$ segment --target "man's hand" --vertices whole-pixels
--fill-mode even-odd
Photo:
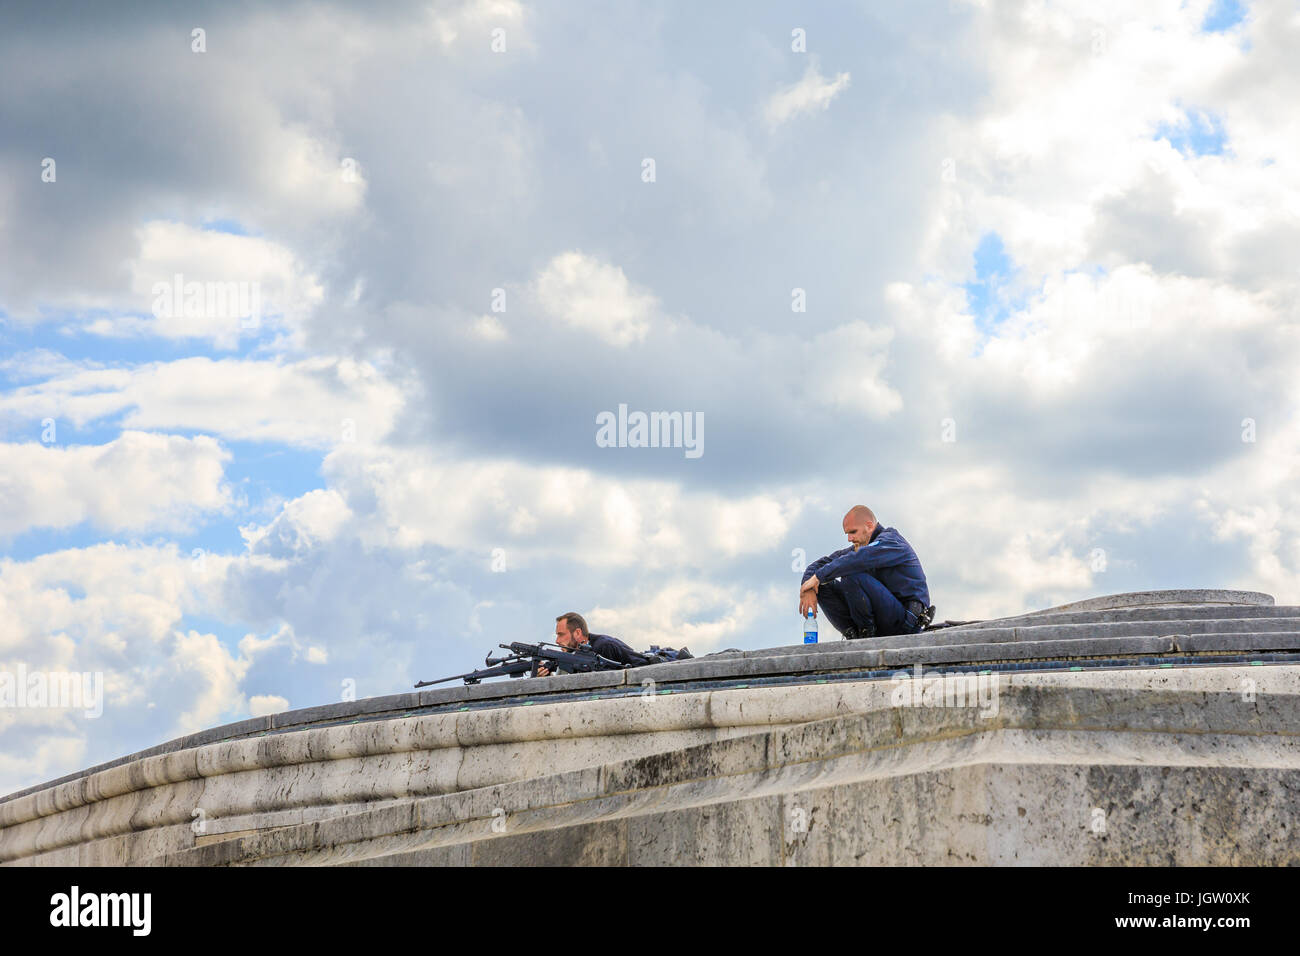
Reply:
[[[800,613],[801,617],[806,617],[808,611],[811,610],[815,616],[817,612],[817,601],[815,593],[811,591],[802,591],[800,595]]]
[[[800,593],[800,616],[805,616],[810,608],[815,614],[817,609],[817,601],[816,597],[820,582],[815,574],[802,583]]]
[[[550,672],[544,663],[539,663],[537,669],[537,677],[543,677],[550,676]]]

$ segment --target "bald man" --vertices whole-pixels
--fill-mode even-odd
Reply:
[[[816,613],[819,605],[832,625],[847,639],[917,633],[934,618],[923,568],[913,549],[894,528],[881,527],[871,509],[857,504],[843,518],[843,529],[851,546],[814,561],[805,570],[800,595],[800,613],[804,616],[809,609]]]

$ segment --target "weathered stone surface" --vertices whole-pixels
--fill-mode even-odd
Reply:
[[[1219,589],[1172,589],[1151,591],[1131,592],[1093,598],[1054,607],[1038,613],[1052,613],[1064,611],[1103,610],[1112,610],[1163,605],[1184,605],[1217,604],[1233,606],[1238,605],[1271,605],[1275,602],[1272,596],[1262,592]]]
[[[1225,655],[1283,655],[1300,649],[1300,609],[1274,607],[1241,592],[1156,592],[1112,597],[1109,610],[1089,601],[1015,618],[895,638],[762,649],[634,670],[426,690],[278,714],[191,735],[0,800],[0,861],[8,865],[440,865],[738,863],[772,865],[884,863],[1113,865],[1300,862],[1288,836],[1300,822],[1300,662],[1222,665]],[[1164,659],[1215,662],[1215,667],[1126,667],[1071,671],[1074,662]],[[938,677],[950,666],[1013,667],[1020,661],[1058,661],[1054,670],[998,670]],[[861,680],[862,671],[905,672],[910,679]]]
[[[917,663],[930,664],[965,663],[993,661],[1062,659],[1124,655],[1147,655],[1173,652],[1175,642],[1169,637],[1113,637],[1069,640],[1019,641],[1011,643],[982,643],[883,650],[881,664],[886,667],[907,666]]]
[[[469,843],[470,851],[454,858],[475,863],[622,863],[877,864],[1172,863],[1299,862],[1300,849],[1278,835],[1294,825],[1294,787],[1300,776],[1300,750],[1290,736],[1276,749],[1260,734],[1244,735],[1253,718],[1227,694],[1210,695],[1208,709],[1195,706],[1205,694],[1158,694],[1142,708],[1144,728],[1129,734],[1098,733],[1099,725],[1138,716],[1122,694],[1094,695],[1067,688],[1018,688],[1008,695],[999,720],[984,722],[966,712],[959,727],[926,710],[900,711],[915,718],[899,729],[881,715],[852,715],[682,751],[649,763],[643,759],[606,767],[603,797],[590,770],[421,801],[418,820],[388,811],[358,813],[327,825],[293,828],[238,840],[237,850],[206,846],[168,858],[170,863],[360,863],[400,851],[406,864],[453,859],[450,847]],[[1292,724],[1300,701],[1290,699],[1268,708],[1272,730]],[[1206,714],[1222,732],[1205,733]]]

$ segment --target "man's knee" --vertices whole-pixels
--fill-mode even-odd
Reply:
[[[849,605],[841,589],[834,585],[834,582],[826,582],[819,587],[817,598],[820,611],[840,630],[851,615]]]
[[[888,636],[913,633],[918,629],[915,616],[908,613],[902,602],[875,577],[866,573],[845,579],[844,584],[850,584],[860,599],[850,603],[855,609],[854,618],[859,627],[874,632],[874,636]]]

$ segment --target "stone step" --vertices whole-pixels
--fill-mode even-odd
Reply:
[[[1097,637],[1146,636],[1158,637],[1168,634],[1293,632],[1300,633],[1300,616],[1285,618],[1248,619],[1232,618],[1150,621],[1118,621],[1076,624],[1028,624],[1009,627],[944,629],[916,634],[873,639],[879,647],[903,647],[977,643],[1080,639]]]
[[[974,663],[985,663],[1099,657],[1126,657],[1171,654],[1217,654],[1300,650],[1300,631],[1260,632],[1230,632],[1172,633],[1167,635],[1083,636],[1074,638],[895,647],[874,646],[872,641],[842,642],[822,645],[819,653],[805,653],[802,646],[792,646],[786,654],[705,657],[683,662],[650,666],[627,672],[629,685],[651,680],[661,685],[695,681],[901,667]]]
[[[1300,649],[1300,632],[1173,634],[1157,637],[1108,637],[1067,640],[1044,640],[885,649],[881,649],[883,665],[969,663],[1039,659],[1166,654],[1208,654],[1291,651]]]
[[[1158,637],[1169,634],[1234,633],[1250,634],[1268,632],[1300,633],[1300,612],[1295,617],[1195,619],[1191,620],[1115,621],[1080,624],[1038,624],[1015,626],[985,626],[942,629],[910,635],[900,635],[850,642],[835,640],[813,645],[794,645],[745,651],[739,656],[754,657],[828,653],[849,644],[864,643],[877,649],[956,645],[961,644],[1084,639],[1116,637]]]
[[[1237,606],[1266,606],[1275,604],[1273,596],[1263,592],[1222,589],[1165,589],[1102,595],[1046,609],[1046,612],[1106,610],[1134,607],[1147,607],[1164,605],[1213,604]]]
[[[1263,618],[1300,616],[1300,606],[1276,606],[1169,605],[1170,606],[1065,612],[1037,612],[980,622],[980,624],[1017,624],[1023,622],[1048,623],[1086,623],[1102,621],[1135,620],[1189,620],[1211,618]]]

